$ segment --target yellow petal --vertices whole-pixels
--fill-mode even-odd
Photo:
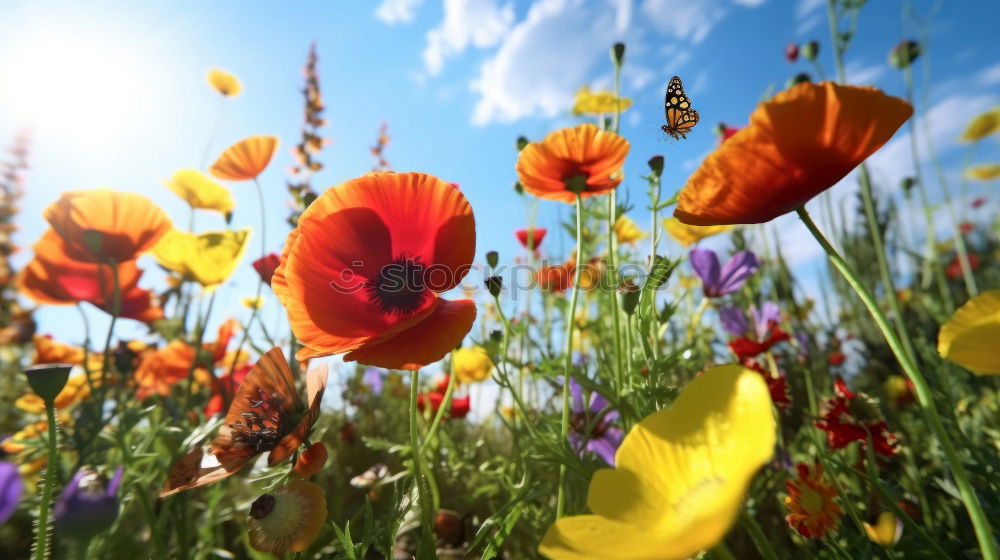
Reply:
[[[694,379],[677,398],[672,408],[654,413],[638,424],[625,438],[616,455],[617,468],[598,471],[590,483],[587,503],[594,515],[566,517],[556,522],[547,532],[538,550],[554,560],[607,559],[682,559],[715,545],[725,534],[736,515],[748,485],[755,472],[772,457],[776,430],[768,389],[762,377],[752,370],[736,365],[717,367]]]
[[[234,97],[240,94],[242,90],[242,85],[239,79],[235,76],[220,69],[216,68],[209,71],[206,78],[210,86],[224,96],[229,97]]]
[[[676,218],[670,217],[663,221],[664,228],[673,239],[682,246],[687,247],[707,237],[726,232],[734,227],[730,225],[700,226],[685,224]]]
[[[630,108],[632,104],[632,100],[625,98],[619,98],[610,92],[590,92],[589,86],[583,86],[577,92],[574,101],[574,105],[572,109],[572,113],[577,116],[586,115],[609,115],[617,112],[623,112]]]
[[[970,143],[977,142],[989,136],[1000,132],[1000,107],[996,107],[973,118],[969,123],[959,139],[961,142]]]
[[[994,164],[984,164],[972,166],[965,169],[964,174],[965,178],[976,181],[983,181],[985,182],[1000,179],[1000,164],[992,163]]]
[[[209,232],[196,235],[174,230],[165,235],[152,251],[158,262],[165,269],[179,273],[187,279],[194,280],[206,287],[210,287],[220,284],[230,276],[245,251],[250,229],[236,231],[230,230]]]
[[[900,521],[892,512],[887,511],[879,514],[874,525],[864,522],[863,524],[868,538],[873,542],[884,547],[890,547],[896,544],[900,540],[902,533],[902,525]]]
[[[457,382],[464,383],[480,382],[489,379],[493,365],[486,350],[478,346],[459,348],[452,353],[452,370],[456,376]]]
[[[183,169],[173,174],[170,180],[163,182],[167,187],[194,208],[212,210],[227,215],[231,213],[235,204],[230,191],[203,173],[192,169]]]
[[[1000,290],[990,290],[982,293],[966,302],[942,327],[939,334],[938,349],[941,356],[964,367],[977,374],[1000,374],[1000,352],[997,348],[997,344],[1000,339]]]
[[[633,220],[623,215],[618,218],[613,225],[618,243],[632,243],[646,238],[647,234],[642,230],[638,226]]]

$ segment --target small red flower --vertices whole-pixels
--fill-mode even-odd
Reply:
[[[976,209],[981,207],[986,203],[986,199],[983,197],[978,197],[974,199],[973,199],[970,204],[971,208]]]
[[[516,231],[515,234],[522,246],[530,250],[537,250],[541,243],[547,233],[547,229],[543,228],[529,228],[527,229],[521,229]],[[531,237],[529,247],[529,233]]]
[[[778,324],[772,323],[768,337],[759,342],[744,337],[732,339],[729,343],[730,348],[741,362],[744,362],[770,350],[777,343],[791,339],[790,335],[783,331]]]
[[[788,62],[792,63],[796,62],[799,54],[799,46],[795,43],[789,43],[785,49],[785,57]]]
[[[829,365],[834,366],[840,366],[844,364],[846,360],[846,356],[841,352],[837,351],[839,352],[834,352],[829,355],[828,358]]]
[[[440,392],[436,390],[430,392],[418,395],[417,402],[418,410],[423,411],[429,402],[432,413],[436,413],[441,406],[444,398],[444,392]],[[470,412],[470,396],[463,397],[453,397],[451,403],[450,418],[463,418]]]
[[[720,144],[724,142],[733,136],[742,129],[740,128],[724,126],[721,131],[720,140]]]
[[[946,268],[946,273],[949,278],[956,279],[961,278],[963,275],[962,266],[960,261],[960,257],[957,254],[948,265]],[[978,270],[980,266],[980,258],[974,254],[968,254],[968,263],[971,270],[974,271]]]
[[[267,283],[270,287],[273,275],[280,263],[280,256],[274,253],[270,253],[252,262],[252,264],[263,282]]]
[[[856,395],[849,390],[842,378],[837,377],[834,385],[835,395],[825,403],[821,418],[815,422],[815,426],[827,432],[828,443],[832,449],[841,449],[856,441],[866,444],[870,433],[874,445],[874,452],[884,456],[894,456],[898,451],[896,447],[897,437],[889,429],[886,421],[873,401],[863,394]]]
[[[214,394],[209,400],[205,408],[204,413],[207,418],[222,412],[227,409],[227,404],[231,401],[240,385],[253,368],[253,365],[246,365],[233,371],[232,375],[226,374],[215,380],[212,385]]]
[[[761,374],[767,384],[770,394],[772,400],[779,410],[783,411],[787,410],[791,403],[791,397],[789,387],[785,377],[780,374],[775,376],[754,359],[749,359],[744,361],[745,366]]]

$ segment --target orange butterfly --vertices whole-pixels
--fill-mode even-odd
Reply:
[[[666,92],[664,106],[667,123],[661,127],[664,132],[675,139],[683,139],[699,121],[700,117],[698,112],[692,108],[690,100],[684,91],[682,83],[679,77],[675,76],[670,80]]]
[[[224,423],[218,434],[209,444],[195,448],[174,464],[159,495],[163,498],[181,491],[217,482],[239,471],[259,454],[269,450],[268,465],[273,466],[289,458],[306,438],[319,415],[319,408],[326,385],[327,368],[310,369],[306,379],[309,407],[304,406],[295,390],[295,384],[281,348],[276,346],[261,357],[239,387],[226,415]]]

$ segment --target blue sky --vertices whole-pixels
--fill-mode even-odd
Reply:
[[[283,140],[281,153],[263,177],[269,215],[267,247],[278,252],[287,231],[284,181],[301,120],[301,69],[310,43],[317,41],[328,125],[323,132],[332,142],[319,157],[327,166],[313,181],[318,190],[369,171],[374,161],[368,152],[381,122],[387,122],[392,140],[386,155],[395,171],[423,171],[460,184],[477,214],[479,255],[496,248],[508,263],[520,250],[511,232],[525,224],[529,206],[513,192],[516,136],[539,139],[552,130],[581,122],[569,114],[573,91],[586,83],[598,89],[610,86],[609,45],[622,39],[628,46],[623,92],[635,105],[623,118],[622,133],[633,143],[622,191],[637,206],[630,215],[645,226],[645,161],[655,153],[666,156],[665,194],[674,192],[717,142],[711,130],[718,121],[740,126],[764,92],[799,71],[816,72],[805,60],[791,65],[782,56],[787,42],[822,41],[821,66],[832,76],[824,1],[818,0],[611,0],[605,1],[553,0],[383,0],[376,2],[230,2],[4,2],[0,9],[0,143],[7,143],[21,127],[34,123],[32,158],[17,240],[25,249],[15,260],[22,265],[45,225],[39,214],[61,191],[103,187],[146,193],[183,225],[187,208],[160,183],[179,168],[199,166],[221,103],[203,80],[207,69],[219,66],[238,75],[246,86],[242,96],[226,101],[221,129],[211,153],[249,134],[275,134]],[[1000,5],[993,1],[942,2],[931,29],[931,89],[927,107],[928,125],[954,184],[961,152],[953,140],[970,117],[1000,103],[1000,48],[995,37]],[[920,30],[903,20],[903,2],[876,1],[862,9],[859,32],[847,56],[848,81],[902,95],[902,76],[886,64],[887,53],[898,40],[915,36]],[[661,132],[663,88],[672,74],[680,74],[703,120],[686,142],[665,141]],[[904,131],[872,159],[874,174],[884,188],[893,189],[913,169]],[[241,312],[239,298],[252,294],[255,280],[249,264],[261,241],[253,237],[247,257],[217,303],[216,320]],[[775,226],[783,232],[782,245],[809,279],[823,260],[794,220],[782,219]],[[77,317],[72,309],[47,309],[39,314],[40,330],[71,340],[80,338]],[[232,184],[238,202],[234,225],[256,227],[258,206],[249,185]],[[555,202],[536,203],[539,223],[552,229],[570,210]],[[545,242],[550,254],[562,258],[570,242],[555,237]],[[851,201],[854,183],[849,179],[834,191],[834,201]],[[202,213],[197,229],[222,228],[222,220]],[[280,325],[281,311],[273,300],[267,305],[267,320]],[[914,12],[929,18],[933,2],[913,1]],[[979,162],[997,159],[996,143],[977,153]]]

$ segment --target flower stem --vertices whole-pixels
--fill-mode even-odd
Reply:
[[[576,310],[578,299],[582,268],[582,228],[583,210],[582,197],[578,194],[576,198],[576,258],[570,303],[567,309],[565,331],[564,354],[564,371],[562,393],[561,433],[564,438],[568,437],[569,429],[570,395],[570,383],[572,367],[572,347]],[[562,517],[565,511],[565,480],[567,469],[566,464],[561,464],[559,472],[556,515],[557,519]]]
[[[963,503],[970,517],[983,555],[984,560],[1000,560],[989,522],[969,480],[968,475],[948,434],[942,423],[934,402],[931,388],[885,316],[874,297],[862,283],[856,273],[824,236],[813,221],[804,207],[798,207],[797,214],[827,254],[831,262],[857,294],[867,308],[908,378],[913,384],[926,421],[941,446]]]
[[[46,400],[45,405],[48,433],[47,444],[47,463],[35,531],[35,543],[32,556],[32,560],[46,560],[49,556],[48,548],[50,535],[50,525],[49,515],[52,499],[55,480],[58,476],[59,460],[57,445],[57,429],[55,407],[52,401]]]
[[[494,301],[498,315],[504,327],[504,331],[499,358],[498,371],[500,371],[503,379],[502,385],[509,389],[513,400],[521,419],[521,424],[525,426],[533,437],[537,435],[534,425],[528,420],[527,409],[522,399],[522,391],[513,387],[507,367],[507,356],[509,345],[510,334],[512,330],[511,324],[502,309],[498,296],[494,296]],[[515,418],[514,426],[518,424]]]
[[[181,414],[185,414],[188,410],[191,395],[194,391],[195,380],[194,375],[201,354],[205,331],[207,327],[207,323],[211,313],[217,291],[213,291],[210,297],[205,314],[199,318],[194,349],[194,357],[188,371],[187,379],[188,381],[184,396],[183,405],[180,410]]]
[[[761,556],[766,560],[778,560],[778,556],[760,526],[752,516],[747,513],[745,509],[741,509],[740,514],[740,521],[742,526],[748,533]]]
[[[442,420],[445,411],[450,405],[452,401],[452,397],[456,383],[456,376],[451,373],[446,389],[445,394],[438,408],[421,444],[421,448],[426,447],[430,443],[438,428]]]
[[[417,398],[419,391],[419,380],[418,371],[414,370],[411,374],[409,422],[409,429],[411,453],[414,480],[417,490],[422,519],[422,537],[426,542],[421,544],[422,548],[433,542],[433,535],[431,531],[433,524],[433,513],[431,509],[432,505],[428,499],[424,478],[425,474],[422,458],[422,450],[418,436],[417,419]]]

